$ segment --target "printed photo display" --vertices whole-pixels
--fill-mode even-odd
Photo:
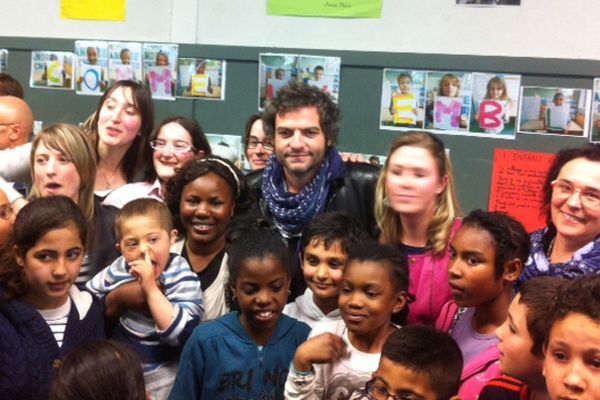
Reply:
[[[47,88],[54,89],[73,90],[74,86],[73,73],[73,68],[75,56],[72,52],[48,51],[33,51],[31,57],[30,86],[34,88]]]
[[[382,97],[381,106],[380,125],[383,130],[387,127],[416,128],[424,128],[425,106],[425,71],[415,71],[391,69],[384,69],[383,74]]]
[[[4,49],[0,49],[0,73],[2,73],[6,72],[7,68],[8,58],[8,50]]]
[[[380,115],[380,129],[398,130],[417,129],[433,130],[439,133],[514,139],[520,81],[520,75],[484,73],[450,72],[391,69],[383,69],[382,92]]]
[[[546,134],[582,137],[588,137],[590,100],[591,94],[590,90],[566,88],[536,87],[522,87],[518,127],[520,133]]]
[[[591,131],[590,141],[596,143],[600,143],[600,78],[594,78],[593,88],[592,111],[590,133]]]
[[[206,136],[211,148],[212,154],[222,157],[230,161],[240,169],[242,166],[242,155],[243,151],[242,146],[242,138],[238,135],[214,134],[206,134]]]
[[[121,80],[130,80],[142,83],[142,43],[136,42],[126,42],[112,41],[108,43],[108,68],[109,86],[115,82]]]
[[[277,96],[280,89],[292,82],[302,82],[319,88],[325,92],[330,94],[334,102],[338,102],[339,94],[341,59],[338,57],[329,57],[291,54],[279,54],[268,53],[264,54],[259,54],[259,92],[258,97],[259,109],[263,109],[266,101]]]
[[[327,57],[300,55],[298,61],[298,79],[311,86],[317,87],[326,93],[330,94],[333,101],[337,104],[339,95],[339,83],[341,59],[337,57]]]
[[[216,60],[192,58],[182,58],[178,59],[179,77],[177,84],[177,96],[185,98],[199,98],[224,100],[225,76],[225,70],[226,62],[223,60]]]
[[[154,99],[175,100],[175,92],[177,76],[177,69],[176,67],[178,55],[178,45],[174,44],[156,43],[143,43],[143,56],[144,82],[149,89]]]
[[[298,62],[299,55],[283,54],[270,54],[259,54],[259,109],[262,109],[267,101],[277,96],[280,89],[292,82],[297,80]]]
[[[75,44],[76,65],[75,72],[76,80],[75,85],[77,94],[90,95],[101,95],[108,87],[107,71],[108,59],[108,42],[102,41],[91,41],[77,40]]]
[[[521,0],[456,0],[456,5],[465,5],[483,7],[489,7],[510,6],[521,6]]]

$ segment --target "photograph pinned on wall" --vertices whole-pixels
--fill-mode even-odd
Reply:
[[[259,54],[259,100],[258,107],[261,111],[264,107],[266,101],[276,97],[280,89],[292,82],[297,80],[298,55],[294,54],[282,54],[267,53],[263,54]]]
[[[357,156],[359,161],[361,162],[368,163],[378,168],[382,168],[386,162],[387,156],[383,155],[372,154],[364,153],[349,153],[353,155],[353,156]],[[346,154],[342,151],[342,155]]]
[[[101,95],[106,89],[108,85],[108,81],[107,77],[108,73],[107,69],[108,61],[108,42],[102,41],[76,40],[75,43],[75,54],[76,58],[75,71],[75,86],[77,94],[90,95]]]
[[[6,49],[0,49],[0,73],[4,73],[7,71],[8,57],[8,50]]]
[[[596,143],[600,143],[600,78],[595,78],[593,85],[592,111],[591,119],[590,136],[590,142]]]
[[[226,159],[230,161],[239,168],[242,169],[242,155],[243,153],[242,140],[241,136],[236,135],[216,134],[205,134],[210,145],[212,154]]]
[[[175,92],[177,76],[178,44],[154,43],[144,43],[142,52],[143,56],[144,80],[152,95],[153,99],[175,100]]]
[[[218,60],[191,58],[178,58],[178,70],[177,97],[224,100],[225,90],[225,76],[226,60]]]
[[[58,51],[32,51],[31,56],[31,62],[30,85],[33,88],[47,88],[54,89],[73,90],[74,83],[73,74],[73,69],[75,57],[74,53]]]
[[[425,113],[425,85],[426,71],[418,71],[395,69],[384,69],[383,73],[380,121],[380,129],[402,130],[403,129],[422,129],[424,125]]]
[[[130,42],[110,41],[108,44],[108,68],[109,86],[120,80],[131,80],[141,83],[142,79],[142,43],[138,42]]]
[[[518,120],[518,133],[525,133],[544,134],[581,137],[588,137],[589,117],[591,90],[566,88],[538,87],[529,87],[525,86],[521,88],[520,108]]]
[[[332,100],[337,104],[339,97],[340,77],[341,59],[337,57],[314,56],[308,55],[300,55],[298,62],[298,79],[311,86],[314,86],[331,95]]]
[[[468,130],[471,111],[471,106],[472,74],[464,72],[439,72],[427,72],[426,83],[425,129],[437,129],[443,133],[463,133]]]
[[[456,0],[456,5],[460,5],[482,7],[491,7],[512,6],[521,6],[521,0]]]
[[[521,75],[514,75],[495,73],[472,73],[473,81],[472,93],[473,103],[469,128],[470,132],[476,136],[511,139],[515,139],[516,127],[516,120],[518,109],[518,102],[521,79]]]

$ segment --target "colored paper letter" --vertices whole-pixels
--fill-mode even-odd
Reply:
[[[479,124],[481,128],[486,129],[495,129],[500,128],[503,124],[502,113],[503,115],[504,108],[502,104],[496,101],[492,100],[483,100],[480,105],[479,112]]]
[[[456,100],[456,98],[439,96],[435,99],[434,108],[434,127],[437,129],[443,129],[447,130],[458,129],[460,121],[462,105],[460,101]]]

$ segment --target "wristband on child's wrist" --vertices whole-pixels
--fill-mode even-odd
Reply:
[[[312,366],[310,371],[300,371],[295,368],[293,360],[290,363],[290,368],[289,368],[292,372],[294,374],[298,376],[304,377],[309,376],[314,374],[314,369],[313,371]]]

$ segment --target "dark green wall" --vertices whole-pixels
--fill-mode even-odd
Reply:
[[[265,52],[299,53],[342,57],[340,103],[343,115],[339,145],[340,150],[372,154],[386,154],[390,142],[400,132],[379,130],[379,122],[382,68],[394,68],[514,73],[522,75],[522,86],[546,86],[591,89],[594,76],[600,76],[600,61],[427,54],[362,52],[247,47],[213,46],[182,44],[179,49],[179,57],[217,58],[227,60],[225,101],[211,101],[179,99],[175,102],[156,100],[157,122],[169,115],[180,114],[196,118],[208,133],[242,134],[246,118],[257,110],[258,76],[258,53]],[[551,152],[566,146],[576,146],[585,143],[588,139],[518,134],[516,140],[494,139],[448,135],[441,136],[451,152],[459,195],[463,209],[467,211],[477,207],[487,208],[494,148],[504,148]],[[67,91],[26,88],[26,99],[33,109],[37,119],[48,123],[58,121],[77,123],[83,121],[96,107],[98,97],[76,95],[74,91]],[[65,39],[19,38],[2,37],[0,47],[9,49],[8,72],[24,83],[29,81],[31,50],[52,50],[73,51],[74,41]]]

